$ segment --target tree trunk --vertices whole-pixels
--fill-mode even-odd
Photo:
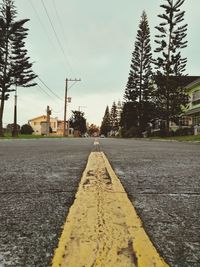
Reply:
[[[144,47],[142,42],[141,54],[140,63],[140,87],[139,91],[140,89],[139,94],[139,110],[138,115],[139,113],[138,120],[140,134],[141,136],[141,121],[142,115],[141,117],[142,107],[141,103],[142,101],[142,81],[143,65],[143,53]],[[144,43],[144,40],[143,41]]]
[[[4,136],[3,125],[3,118],[4,104],[4,93],[2,93],[1,98],[0,113],[0,137],[3,137]]]
[[[166,72],[167,70],[166,77],[166,82],[167,98],[167,105],[166,128],[166,136],[169,136],[170,128],[169,126],[170,122],[169,118],[170,116],[170,99],[169,99],[171,87],[170,89],[170,58],[171,52],[170,47],[172,36],[172,27],[170,26],[169,38],[168,45],[168,52],[167,63]],[[171,9],[171,15],[170,13],[171,22],[173,17],[173,12]],[[173,0],[172,1],[172,7],[173,5]]]
[[[6,77],[7,68],[8,62],[8,52],[9,54],[8,49],[8,30],[7,28],[6,35],[6,40],[5,57],[5,62],[3,74],[3,85],[1,89],[2,89],[1,99],[0,114],[0,137],[3,137],[4,136],[3,127],[3,119],[4,105],[6,89],[5,85]]]

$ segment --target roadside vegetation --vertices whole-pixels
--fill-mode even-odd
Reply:
[[[184,141],[196,141],[200,142],[200,135],[189,135],[187,136],[179,136],[163,137],[150,137],[150,139],[156,139],[169,140]]]
[[[67,137],[61,136],[57,136],[49,135],[51,136],[40,135],[24,134],[18,134],[18,136],[14,137],[13,138],[12,134],[7,134],[9,133],[3,135],[5,136],[1,137],[0,136],[0,140],[9,139],[33,139],[48,138],[69,138]]]
[[[156,27],[157,33],[155,36],[155,49],[153,54],[151,48],[151,42],[150,29],[148,21],[148,17],[145,11],[142,12],[141,18],[139,24],[131,60],[130,69],[127,82],[124,93],[124,99],[118,120],[118,128],[114,128],[112,121],[112,107],[109,113],[109,107],[106,108],[101,127],[101,133],[107,136],[119,136],[127,138],[136,137],[145,137],[164,136],[173,137],[177,135],[192,135],[191,129],[184,129],[180,123],[184,108],[186,108],[189,102],[189,98],[185,88],[187,74],[185,74],[187,59],[182,56],[182,50],[187,47],[187,25],[184,21],[185,17],[185,13],[182,9],[185,0],[164,0],[165,3],[160,5],[162,13],[158,14],[160,22]],[[176,132],[170,127],[171,123],[180,127]]]
[[[32,64],[25,46],[25,41],[28,35],[28,29],[24,26],[30,19],[25,19],[17,20],[17,11],[13,0],[3,0],[0,6],[0,136],[4,136],[3,125],[3,116],[4,112],[5,102],[9,99],[10,93],[15,92],[15,96],[17,96],[17,87],[29,87],[37,85],[34,80],[37,76],[32,69]],[[17,136],[16,110],[15,110],[14,121],[14,125],[12,135]]]

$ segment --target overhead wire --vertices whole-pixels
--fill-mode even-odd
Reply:
[[[62,113],[63,111],[63,109],[59,110],[61,111],[57,111],[53,109],[51,110],[55,113]]]
[[[53,48],[55,49],[55,47],[51,39],[47,33],[46,29],[41,19],[40,18],[40,17],[32,1],[33,0],[29,0],[31,1],[29,2],[32,8],[35,13],[36,16],[42,27],[50,42]],[[60,100],[63,101],[63,99],[62,99],[51,90],[42,79],[39,76],[37,77],[44,86],[56,97]],[[37,84],[40,90],[44,92],[42,93],[44,93],[51,98],[53,97],[47,93],[39,84]],[[47,11],[46,8],[45,11]]]
[[[38,75],[37,77],[40,81],[52,94],[58,99],[62,101],[64,100],[56,94],[54,92],[51,88],[50,89],[48,85],[47,87],[47,85]]]
[[[55,12],[56,16],[59,26],[59,27],[61,30],[63,38],[65,42],[65,46],[67,50],[69,49],[67,43],[68,45],[68,41],[66,35],[66,31],[64,29],[63,24],[60,18],[58,10],[56,5],[56,1],[54,0],[52,0],[53,5]]]
[[[52,0],[52,1],[55,11],[56,16],[61,29],[62,33],[65,38],[65,42],[67,43],[67,40],[63,25],[60,18],[56,4],[55,0]]]
[[[48,19],[55,36],[56,40],[63,55],[66,61],[65,63],[67,63],[70,70],[71,71],[73,72],[72,66],[71,65],[67,58],[66,54],[61,42],[54,26],[50,16],[43,0],[41,0],[41,2],[42,4]],[[47,33],[46,29],[32,1],[33,0],[30,0],[30,4],[37,18],[49,40],[49,41],[54,49],[55,51],[55,46],[51,39]],[[66,37],[66,36],[63,25],[60,19],[57,7],[55,1],[52,0],[54,7],[55,13],[59,24],[62,31],[63,36],[65,37],[65,41],[67,44]],[[54,91],[38,76],[37,78],[48,90],[52,94],[58,99],[61,101],[63,101],[63,99],[61,97],[54,93]],[[41,85],[37,84],[38,88],[45,94],[49,97],[53,99],[53,97],[48,93],[44,89]],[[68,89],[70,89],[76,82],[76,81],[70,85]]]
[[[63,47],[61,42],[56,31],[50,16],[43,0],[41,0],[42,4],[48,19],[53,31],[57,42],[62,53],[69,68],[72,73],[72,69],[71,65],[68,60]]]
[[[56,5],[56,1],[54,0],[52,0],[52,2],[55,12],[56,16],[59,26],[59,27],[61,30],[63,38],[64,44],[65,42],[65,47],[68,51],[69,53],[68,42],[66,35],[66,31],[64,29],[63,24],[60,18],[58,10]],[[70,61],[69,61],[71,68],[72,73],[74,74],[73,68],[72,67]]]
[[[32,0],[27,1],[29,2],[38,20],[40,24],[43,29],[43,30],[49,41],[53,49],[55,50],[55,46],[52,40],[49,36],[47,32],[46,27],[45,28],[44,24],[41,19],[37,11],[37,10],[34,5],[32,1]]]
[[[68,88],[69,89],[74,86],[77,82],[78,81],[74,81]]]
[[[53,97],[49,94],[38,84],[37,85],[37,86],[40,90],[41,91],[49,97],[53,99]]]

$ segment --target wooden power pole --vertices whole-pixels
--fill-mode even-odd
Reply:
[[[15,89],[14,104],[14,121],[13,126],[12,137],[17,137],[18,135],[17,120],[17,85]]]
[[[65,88],[65,92],[64,107],[64,125],[63,132],[63,136],[68,136],[69,127],[69,123],[68,122],[67,129],[67,133],[66,130],[66,126],[67,110],[67,104],[68,100],[67,96],[68,90],[68,82],[77,82],[82,80],[80,79],[66,79]]]
[[[47,129],[46,127],[46,131],[47,137],[50,133],[50,119],[51,111],[49,106],[47,106],[47,121],[46,125]]]

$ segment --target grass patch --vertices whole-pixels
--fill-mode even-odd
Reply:
[[[19,134],[18,137],[13,137],[9,134],[5,134],[5,136],[4,137],[0,137],[0,139],[34,139],[49,138],[67,138],[63,136],[52,136],[54,135],[50,136],[38,135],[33,135]]]
[[[200,135],[190,135],[186,136],[181,136],[165,137],[153,137],[150,139],[155,139],[170,140],[185,141],[200,141]]]

